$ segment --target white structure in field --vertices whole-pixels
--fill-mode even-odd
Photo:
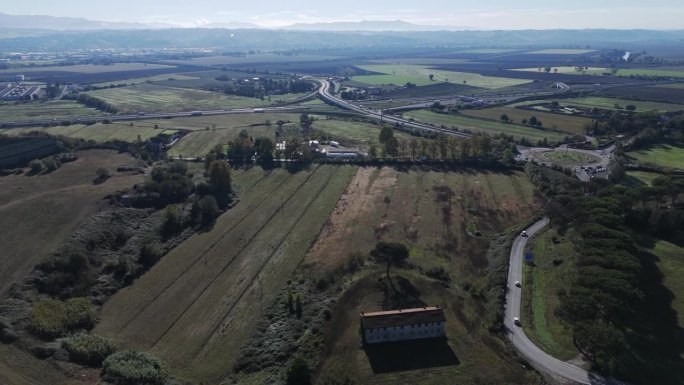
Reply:
[[[443,309],[436,307],[425,307],[423,308],[405,309],[366,313],[361,313],[361,324],[364,342],[368,344],[418,339],[445,337],[445,318]]]

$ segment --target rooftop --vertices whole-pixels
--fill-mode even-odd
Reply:
[[[442,309],[438,307],[425,307],[421,308],[403,309],[396,310],[375,312],[361,313],[361,317],[365,328],[372,328],[407,325],[427,323],[443,322],[446,320]]]

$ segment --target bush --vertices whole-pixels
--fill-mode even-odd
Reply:
[[[158,243],[152,242],[153,243],[148,243],[142,246],[139,261],[144,268],[148,269],[158,262],[162,255],[161,249]]]
[[[219,214],[219,208],[216,200],[212,195],[207,195],[201,199],[198,203],[200,213],[201,217],[201,221],[202,225],[207,225],[211,223]]]
[[[310,374],[308,364],[302,357],[296,357],[291,363],[288,368],[286,374],[286,385],[309,385],[311,382]]]
[[[62,347],[68,351],[70,360],[77,363],[95,367],[99,367],[107,357],[116,352],[117,348],[115,343],[105,338],[97,336],[93,336],[85,334],[81,334],[65,339],[62,343]]]
[[[39,337],[46,339],[53,339],[65,335],[66,333],[78,330],[89,330],[95,325],[96,317],[91,302],[86,298],[72,298],[65,302],[52,299],[48,299],[39,301],[34,304],[29,314],[30,322],[30,330]]]
[[[140,384],[153,385],[160,385],[164,383],[167,376],[167,372],[165,367],[161,360],[147,353],[131,351],[121,351],[113,354],[106,358],[103,363],[102,376],[104,380],[119,385],[136,385]]]
[[[450,281],[450,277],[447,271],[442,267],[434,267],[430,269],[424,273],[429,277],[445,282],[449,282]]]

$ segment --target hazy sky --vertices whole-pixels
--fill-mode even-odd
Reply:
[[[363,20],[403,20],[419,24],[447,26],[462,26],[486,29],[613,28],[684,29],[684,2],[680,0],[575,0],[571,1],[529,0],[510,1],[498,0],[433,0],[429,1],[403,0],[350,0],[342,1],[316,0],[243,0],[238,1],[218,0],[117,0],[109,2],[74,0],[35,0],[23,1],[3,0],[0,9],[0,13],[82,17],[104,21],[155,22],[173,23],[185,26],[201,26],[206,23],[235,21],[252,23],[269,27],[287,25],[298,22],[356,21]]]

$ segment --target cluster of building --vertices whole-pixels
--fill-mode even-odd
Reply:
[[[26,100],[30,100],[34,99],[34,96],[38,94],[41,88],[40,86],[26,86],[19,83],[8,83],[4,89],[0,93],[0,99],[7,101]]]

